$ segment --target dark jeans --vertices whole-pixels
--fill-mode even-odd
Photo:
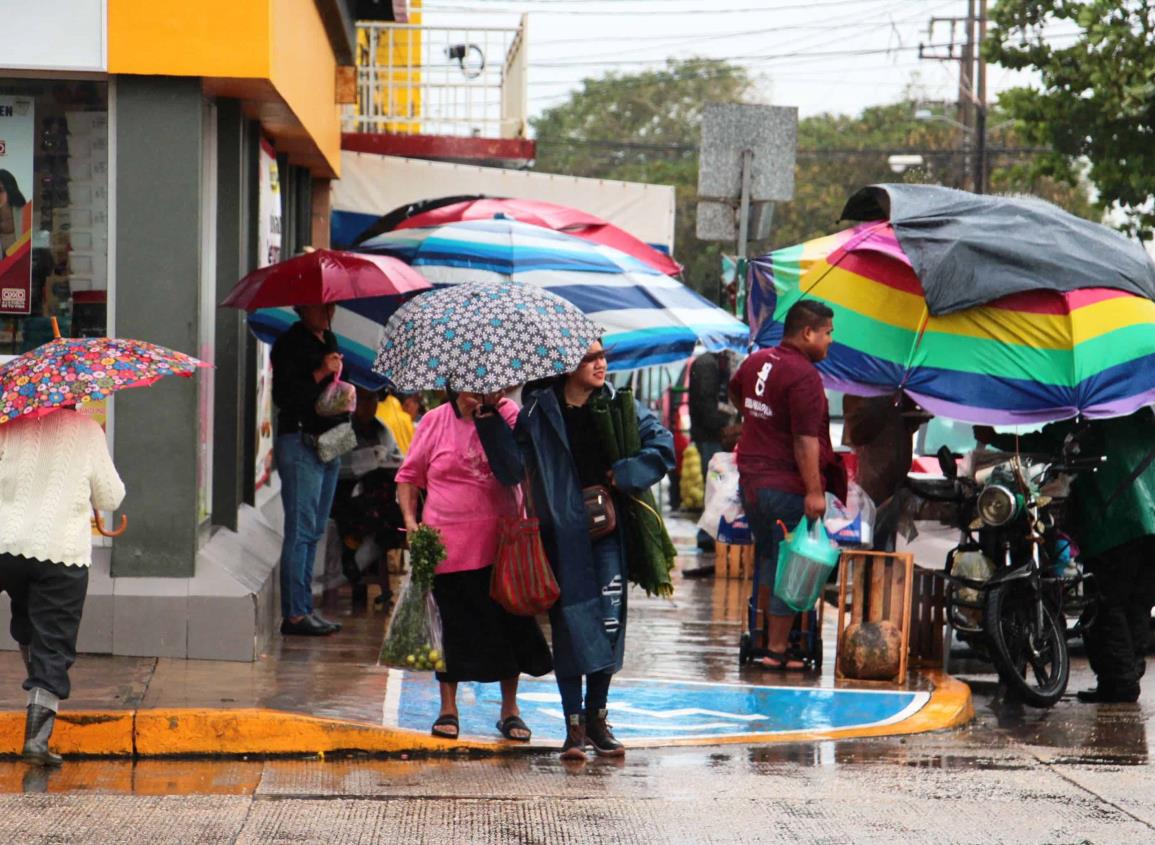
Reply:
[[[20,645],[28,648],[31,670],[23,685],[24,690],[36,688],[48,691],[62,700],[70,695],[69,669],[75,660],[77,637],[86,596],[89,574],[89,567],[67,565],[0,553],[0,592],[7,592],[11,600],[11,635]]]
[[[744,498],[749,522],[755,543],[755,552],[759,583],[773,590],[777,567],[779,544],[785,537],[778,523],[779,519],[792,531],[804,515],[804,496],[768,488],[760,488],[753,491],[744,491]],[[772,594],[768,611],[771,616],[793,616],[797,613],[780,599]]]
[[[608,693],[612,680],[612,673],[605,671],[586,675],[586,693],[583,710],[594,711],[607,709]],[[582,675],[568,677],[558,677],[557,682],[562,699],[563,711],[567,716],[583,713],[582,686]]]
[[[1120,688],[1136,687],[1145,670],[1145,656],[1150,640],[1151,611],[1155,601],[1155,537],[1147,536],[1123,544],[1088,562],[1088,570],[1095,575],[1100,593],[1100,605],[1093,624],[1087,628],[1085,639],[1090,664],[1101,685]]]

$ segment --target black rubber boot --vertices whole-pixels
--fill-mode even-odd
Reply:
[[[597,755],[604,757],[620,757],[625,755],[625,747],[614,736],[607,722],[607,709],[586,711],[586,733],[589,744],[592,745]]]
[[[56,715],[55,710],[36,704],[29,704],[27,708],[23,757],[26,762],[44,766],[61,766],[63,758],[49,749],[49,741],[53,732]]]
[[[1086,703],[1133,703],[1138,701],[1140,690],[1138,683],[1129,683],[1117,684],[1100,681],[1097,687],[1077,692],[1076,696],[1079,701]]]
[[[584,715],[574,714],[567,717],[567,736],[560,755],[561,760],[572,761],[584,761],[588,759],[585,750],[587,742],[587,735]]]

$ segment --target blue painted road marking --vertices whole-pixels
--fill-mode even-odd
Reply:
[[[681,681],[615,679],[610,694],[609,719],[617,736],[623,740],[702,739],[870,727],[897,723],[913,715],[930,700],[928,691],[889,691],[763,686]],[[391,670],[384,712],[385,724],[426,733],[437,715],[439,704],[438,686],[432,674]],[[564,719],[555,681],[551,678],[522,678],[518,698],[522,714],[538,739],[561,741],[564,737]],[[498,684],[460,683],[458,695],[462,736],[493,739],[501,701]]]

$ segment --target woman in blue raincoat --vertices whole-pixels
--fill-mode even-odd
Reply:
[[[576,369],[551,386],[527,391],[515,428],[511,430],[497,415],[478,416],[476,424],[494,476],[505,485],[521,484],[528,476],[543,543],[560,587],[560,598],[550,611],[555,671],[567,724],[567,737],[562,750],[562,759],[585,760],[585,745],[592,745],[598,756],[623,756],[624,750],[606,722],[608,694],[612,676],[623,664],[627,600],[627,549],[623,519],[612,534],[595,541],[590,538],[581,489],[598,484],[611,486],[619,516],[624,515],[622,495],[649,488],[674,468],[673,437],[648,410],[636,404],[642,448],[638,454],[612,463],[606,460],[590,414],[589,398],[612,388],[606,385],[606,355],[600,342],[595,342]]]

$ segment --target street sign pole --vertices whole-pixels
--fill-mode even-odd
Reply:
[[[752,170],[753,154],[752,149],[744,149],[741,154],[741,188],[738,224],[737,256],[741,260],[746,258],[747,249]]]

